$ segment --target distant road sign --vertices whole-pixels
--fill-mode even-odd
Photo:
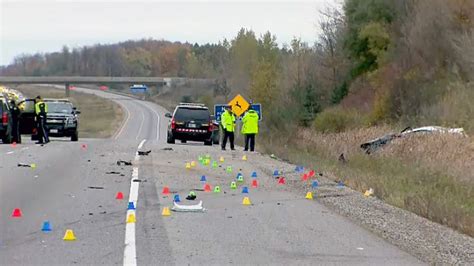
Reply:
[[[226,108],[227,104],[219,104],[214,106],[214,112],[215,118],[219,123],[222,114],[225,110],[225,106]],[[262,119],[262,108],[261,104],[257,104],[252,104],[251,107],[254,110],[258,113],[259,117],[259,121],[263,120]]]
[[[145,93],[148,89],[149,88],[145,85],[134,85],[130,87],[130,91],[133,93]]]
[[[235,115],[239,116],[239,117],[249,108],[250,104],[239,94],[233,98],[228,104],[229,106],[230,104]]]

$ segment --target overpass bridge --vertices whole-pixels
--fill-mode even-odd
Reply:
[[[0,84],[64,84],[65,86],[66,97],[68,97],[70,93],[70,85],[73,84],[142,84],[156,86],[163,86],[169,84],[173,78],[153,77],[118,77],[96,76],[2,76],[0,79]]]

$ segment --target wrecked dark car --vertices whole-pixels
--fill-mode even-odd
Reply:
[[[401,131],[401,133],[394,133],[388,134],[373,140],[367,142],[360,145],[361,149],[363,149],[366,154],[370,154],[376,151],[382,147],[390,143],[393,139],[402,138],[410,135],[421,134],[451,134],[458,135],[463,137],[467,136],[463,128],[448,128],[436,126],[428,126],[412,129],[410,126]]]

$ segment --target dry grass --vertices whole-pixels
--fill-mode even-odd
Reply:
[[[79,126],[79,134],[80,138],[107,138],[112,136],[119,127],[123,120],[124,115],[120,106],[112,101],[89,94],[71,91],[71,97],[69,98],[73,103],[81,112]],[[33,97],[40,95],[44,98],[65,98],[64,90],[48,87],[29,85],[23,85],[16,88],[28,97]]]
[[[325,172],[329,172],[337,179],[343,179],[347,185],[362,192],[371,187],[375,190],[376,196],[395,206],[406,209],[439,223],[444,224],[474,237],[474,143],[472,138],[461,138],[447,135],[417,136],[396,140],[371,156],[364,154],[359,145],[364,142],[393,131],[387,127],[376,127],[378,128],[360,129],[342,133],[326,134],[319,133],[309,130],[299,130],[297,138],[285,139],[278,136],[265,138],[264,147],[270,147],[271,152],[296,163],[303,164]],[[337,160],[340,153],[344,153],[348,161],[343,164]]]

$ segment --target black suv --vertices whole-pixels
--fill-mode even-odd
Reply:
[[[76,109],[70,101],[66,99],[46,99],[43,101],[47,104],[48,108],[46,123],[47,128],[49,132],[49,136],[58,137],[70,137],[72,141],[78,141],[78,114],[80,114],[80,111]]]
[[[212,145],[215,128],[209,109],[204,104],[188,103],[180,103],[175,109],[172,116],[169,112],[165,116],[171,119],[168,126],[167,139],[167,143],[173,144],[177,139],[184,143],[189,140],[192,141],[203,141],[205,145]]]
[[[11,136],[9,128],[10,114],[8,106],[7,99],[1,96],[0,97],[0,140],[1,138],[3,143],[10,143],[11,139]]]

